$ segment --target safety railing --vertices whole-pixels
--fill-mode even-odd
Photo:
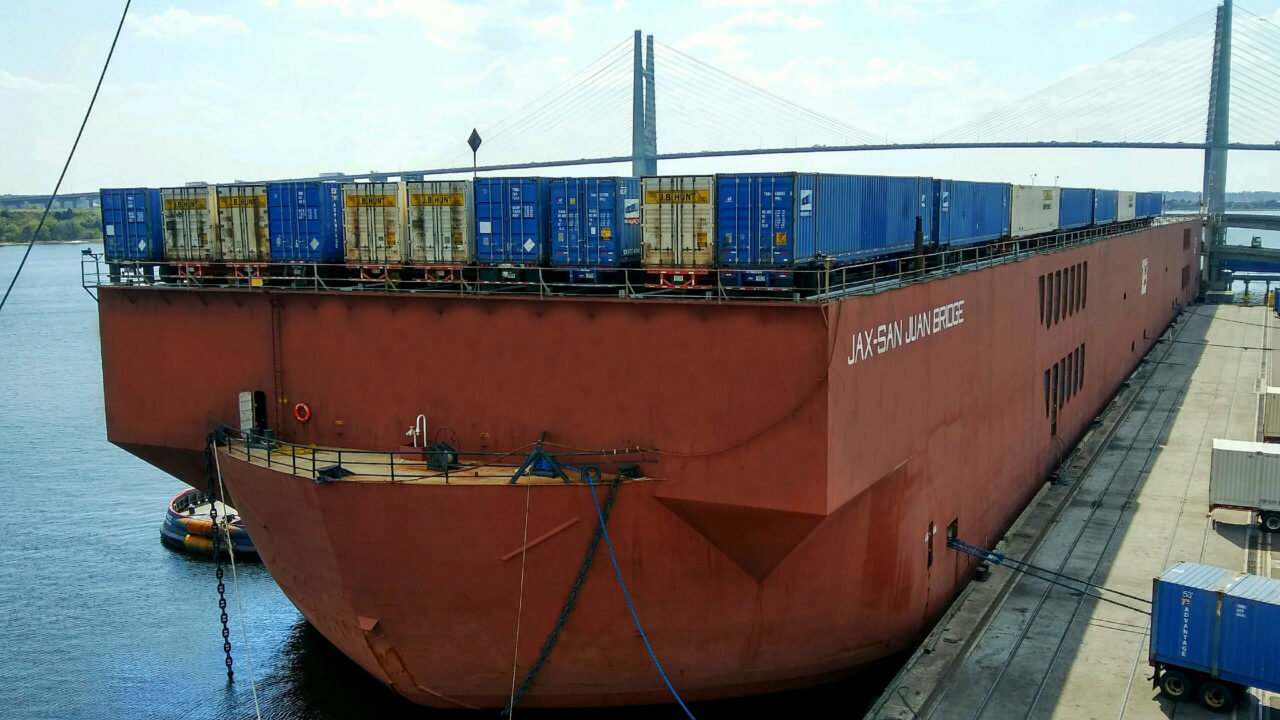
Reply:
[[[1196,214],[1117,223],[1018,239],[1004,239],[975,245],[874,259],[847,265],[827,264],[819,268],[765,268],[731,267],[669,268],[640,267],[612,268],[344,264],[251,262],[117,261],[86,250],[82,260],[82,285],[91,293],[102,286],[155,287],[169,289],[241,289],[279,291],[341,291],[398,293],[420,295],[491,296],[504,295],[573,298],[671,299],[721,302],[744,301],[787,303],[823,303],[858,294],[869,294],[1061,250],[1129,234],[1151,226],[1203,219]]]

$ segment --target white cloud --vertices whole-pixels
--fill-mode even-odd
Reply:
[[[1075,26],[1080,29],[1095,29],[1105,24],[1116,23],[1127,23],[1136,20],[1136,16],[1126,11],[1122,11],[1114,14],[1095,16],[1081,19],[1076,21]]]
[[[78,89],[70,85],[47,83],[31,78],[15,75],[4,70],[0,70],[0,89],[36,92],[40,93],[55,92],[77,93]]]
[[[359,15],[369,19],[384,20],[398,18],[412,21],[420,25],[427,41],[446,49],[461,50],[471,41],[475,40],[507,51],[529,39],[568,42],[574,37],[577,21],[585,14],[599,12],[602,8],[584,7],[580,0],[562,0],[554,12],[541,4],[518,5],[514,8],[475,4],[464,5],[444,0],[376,0],[369,2],[362,0],[293,0],[300,7],[310,9],[332,8],[347,16]],[[619,2],[613,9],[625,9],[630,2]]]
[[[795,30],[800,31],[814,30],[823,26],[822,19],[809,15],[793,15],[775,8],[770,10],[748,9],[691,34],[674,44],[677,49],[687,52],[703,48],[707,49],[717,62],[725,65],[750,58],[745,31]]]
[[[248,26],[242,21],[229,15],[196,15],[184,9],[170,7],[162,13],[130,20],[129,23],[141,36],[164,39],[210,33],[244,34],[249,32]]]
[[[999,0],[866,0],[867,7],[874,14],[897,18],[914,19],[936,16],[968,13],[991,9],[997,4]]]
[[[376,39],[367,33],[347,31],[336,32],[320,29],[312,29],[303,34],[304,38],[323,44],[344,44],[372,42]]]
[[[702,6],[708,8],[726,8],[745,9],[750,8],[773,7],[784,4],[790,6],[803,5],[812,6],[828,4],[835,0],[778,0],[701,0]]]
[[[616,0],[612,7],[613,11],[616,13],[625,11],[631,7],[631,3],[627,0]]]

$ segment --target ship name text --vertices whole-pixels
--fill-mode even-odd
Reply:
[[[884,323],[872,328],[855,332],[851,340],[851,352],[847,359],[847,364],[852,365],[869,360],[874,357],[962,324],[964,320],[964,300],[958,300],[905,318]]]

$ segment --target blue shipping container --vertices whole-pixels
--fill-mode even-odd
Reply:
[[[1154,192],[1140,192],[1136,194],[1136,202],[1135,212],[1136,218],[1152,218],[1162,216],[1163,206],[1163,197],[1162,193]]]
[[[552,265],[583,267],[617,267],[639,263],[640,256],[639,179],[624,177],[564,178],[550,180],[549,194],[551,206],[551,246],[550,261]]]
[[[1151,661],[1207,673],[1224,680],[1280,693],[1280,663],[1275,649],[1280,646],[1280,580],[1260,577],[1195,563],[1179,563],[1154,581],[1152,631],[1150,649]]]
[[[105,256],[110,261],[156,261],[164,259],[164,250],[161,199],[159,189],[137,188],[122,189],[100,189],[100,199]]]
[[[716,249],[718,266],[730,268],[787,268],[793,265],[797,218],[801,211],[796,205],[797,186],[803,187],[808,203],[804,211],[805,224],[812,232],[814,174],[771,173],[767,174],[724,174],[716,176]]]
[[[1104,225],[1116,222],[1117,214],[1118,190],[1094,190],[1093,225]]]
[[[342,260],[344,256],[344,228],[340,184],[332,182],[310,182],[267,183],[267,202],[271,260],[278,262],[318,262]]]
[[[477,178],[474,183],[477,262],[481,264],[504,264],[534,266],[545,263],[548,255],[549,210],[548,179],[529,177]]]
[[[989,241],[1009,236],[1010,220],[1009,208],[1010,194],[1009,184],[944,180],[933,180],[933,192],[932,239],[942,248],[957,248]]]
[[[1073,229],[1087,226],[1093,222],[1093,216],[1095,199],[1094,190],[1079,188],[1062,188],[1059,209],[1059,230]]]

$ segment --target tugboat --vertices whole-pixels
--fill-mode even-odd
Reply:
[[[160,533],[162,543],[173,549],[195,554],[212,556],[214,549],[214,533],[216,529],[211,514],[214,500],[208,495],[193,488],[177,493],[171,500]],[[219,519],[226,519],[231,541],[236,558],[258,560],[258,553],[247,531],[234,509],[219,501],[216,503]],[[220,538],[219,547],[220,552],[227,553],[226,536]]]

